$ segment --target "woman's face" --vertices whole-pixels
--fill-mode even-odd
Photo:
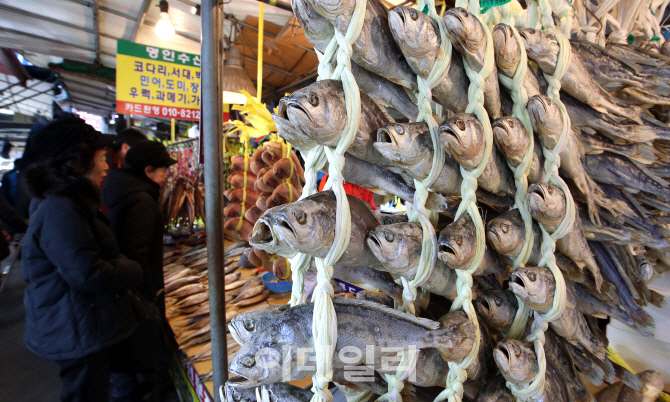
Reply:
[[[160,186],[162,186],[165,182],[167,177],[168,171],[168,167],[156,167],[152,169],[151,167],[146,167],[145,172],[146,176]]]
[[[85,177],[97,188],[101,188],[103,182],[109,168],[106,159],[106,155],[107,151],[104,149],[100,149],[95,151],[92,168],[87,172],[85,173]]]

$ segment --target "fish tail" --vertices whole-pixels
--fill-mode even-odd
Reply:
[[[615,371],[615,376],[621,380],[624,384],[638,391],[641,389],[642,385],[640,381],[634,373],[622,366],[616,363],[612,362],[613,367]]]
[[[664,296],[661,294],[653,290],[649,289],[649,290],[651,294],[650,303],[659,308],[663,308],[667,306],[667,303]]]
[[[426,208],[429,210],[447,213],[455,214],[455,209],[459,206],[452,202],[451,206],[449,202],[450,200],[440,194],[432,192],[429,195],[426,202]]]
[[[654,147],[647,144],[640,143],[630,147],[631,151],[628,157],[640,163],[647,165],[656,162],[658,158],[655,151]]]
[[[655,322],[653,318],[641,308],[636,305],[634,309],[627,309],[630,316],[635,323],[635,325],[642,334],[646,336],[653,336],[654,331],[655,327]]]

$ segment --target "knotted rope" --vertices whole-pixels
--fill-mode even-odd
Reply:
[[[560,47],[556,68],[553,75],[544,74],[549,86],[547,94],[559,107],[563,122],[562,132],[554,149],[543,148],[545,176],[544,181],[557,186],[563,190],[566,200],[566,215],[556,231],[552,235],[539,223],[542,234],[542,243],[541,247],[542,257],[538,265],[546,267],[554,274],[556,286],[553,302],[549,311],[545,313],[535,311],[530,335],[525,339],[534,344],[539,366],[538,375],[528,384],[514,384],[507,382],[509,388],[516,397],[523,400],[540,398],[544,392],[546,365],[546,358],[544,352],[545,337],[544,333],[548,327],[548,323],[560,317],[565,307],[566,301],[566,285],[562,274],[556,263],[555,257],[556,241],[567,234],[571,229],[575,219],[575,205],[569,189],[558,173],[560,165],[560,153],[565,147],[568,141],[570,133],[570,123],[568,114],[560,98],[560,81],[569,65],[571,48],[567,37],[553,25],[552,10],[547,0],[538,0],[530,4],[537,7],[539,13],[538,21],[533,25],[537,26],[540,21],[547,31],[555,35]]]
[[[320,145],[306,153],[305,185],[301,199],[317,192],[316,176],[318,171],[328,162],[329,183],[334,191],[337,200],[335,236],[333,243],[325,258],[314,258],[317,271],[317,285],[313,293],[314,311],[312,325],[312,330],[316,355],[316,372],[313,377],[313,402],[329,402],[333,399],[328,387],[333,375],[332,361],[337,339],[337,321],[332,299],[334,293],[331,282],[333,271],[332,265],[337,262],[348,247],[351,231],[351,216],[347,196],[343,187],[344,181],[341,173],[345,162],[344,154],[352,144],[359,125],[361,114],[360,94],[358,86],[351,72],[351,64],[352,46],[360,35],[366,12],[366,0],[358,0],[345,35],[337,30],[323,55],[317,50],[319,61],[319,79],[330,79],[341,80],[343,86],[347,116],[345,128],[335,149]],[[291,300],[291,306],[305,302],[304,285],[304,275],[311,262],[311,257],[299,254],[290,260],[294,282]],[[333,69],[333,57],[337,60]]]

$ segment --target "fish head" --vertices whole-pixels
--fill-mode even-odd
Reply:
[[[541,140],[546,136],[551,136],[555,140],[549,145],[554,145],[558,135],[561,133],[563,125],[562,114],[557,104],[547,96],[543,95],[535,95],[529,99],[527,107],[533,128],[538,134]]]
[[[228,383],[226,383],[224,388],[225,390],[225,394],[226,402],[256,402],[256,397],[255,388],[244,389],[235,387]]]
[[[330,21],[334,21],[340,18],[350,17],[353,12],[356,2],[353,0],[308,0],[308,4],[312,6],[318,13]]]
[[[495,218],[487,224],[486,233],[487,240],[497,252],[503,255],[516,257],[520,253],[524,243],[525,235],[525,228],[519,209],[514,209]]]
[[[426,146],[424,133],[429,129],[425,123],[393,123],[381,127],[377,132],[377,142],[373,143],[376,150],[399,167],[404,168],[414,165],[428,156],[430,149]]]
[[[464,8],[457,7],[448,10],[445,14],[443,18],[446,28],[448,37],[461,54],[468,53],[474,53],[482,51],[486,44],[486,34],[483,26],[477,17]]]
[[[278,135],[290,143],[296,148],[305,151],[313,148],[318,144],[307,136],[287,118],[284,117],[280,114],[271,114],[276,127]],[[280,109],[278,109],[278,113],[282,113],[286,117],[286,103],[280,100]]]
[[[293,258],[297,252],[290,247],[282,238],[280,238],[275,230],[274,225],[275,217],[281,206],[266,210],[254,225],[251,236],[249,240],[250,245],[266,252],[279,255],[288,258]]]
[[[323,41],[329,40],[334,34],[334,27],[329,21],[308,4],[307,0],[293,0],[292,5],[295,17],[304,33],[310,43],[314,40]]]
[[[409,58],[426,56],[429,52],[438,50],[440,45],[439,27],[436,21],[430,16],[411,7],[405,6],[399,6],[390,10],[388,14],[388,23],[392,34],[396,42],[405,56]]]
[[[518,301],[514,293],[507,289],[505,290],[494,290],[485,292],[477,299],[475,304],[478,314],[492,327],[501,330],[505,330],[511,327],[515,319],[518,308]]]
[[[518,30],[520,37],[521,37],[529,57],[535,59],[539,59],[555,54],[559,46],[555,36],[545,31],[532,28],[519,28]]]
[[[420,258],[422,246],[422,229],[420,225],[416,223],[403,222],[389,225],[381,225],[370,231],[366,237],[366,242],[369,249],[384,266],[388,272],[401,275],[417,268]]]
[[[287,305],[270,305],[244,311],[233,318],[228,327],[231,334],[237,343],[242,345],[248,342],[252,337],[256,333],[275,317],[286,311],[290,307]]]
[[[479,163],[483,156],[485,148],[485,143],[484,128],[474,114],[459,113],[443,122],[439,127],[439,133],[441,142],[447,153],[451,156],[458,162],[469,170],[474,169]]]
[[[525,153],[530,145],[530,143],[526,128],[518,119],[511,117],[503,117],[494,121],[492,125],[492,129],[494,136],[494,140],[498,148],[502,151],[506,158],[512,160],[518,166],[522,161]]]
[[[280,381],[283,379],[282,358],[282,344],[277,342],[268,332],[279,332],[273,329],[272,331],[264,331],[261,337],[255,336],[250,342],[243,344],[236,354],[232,358],[229,364],[229,371],[231,375],[228,380],[228,384],[232,387],[237,388],[248,388],[255,387]]]
[[[519,267],[512,274],[509,286],[513,293],[533,309],[544,310],[550,307],[552,303],[555,289],[555,280],[553,275],[548,268],[540,267]]]
[[[438,347],[438,350],[443,359],[449,361],[458,361],[464,358],[470,351],[474,345],[476,332],[476,327],[463,311],[455,311],[447,314],[439,318],[438,321],[442,326],[442,328],[446,329],[451,333],[449,347]]]
[[[496,25],[493,29],[492,34],[492,38],[495,51],[495,58],[497,67],[507,73],[513,74],[521,59],[521,51],[519,43],[516,39],[511,26],[502,23]]]
[[[475,257],[476,249],[476,241],[475,226],[470,216],[466,214],[443,229],[440,233],[438,241],[438,258],[450,267],[454,269],[468,269],[470,264]]]
[[[303,134],[310,140],[319,143],[336,141],[340,136],[346,122],[346,109],[344,101],[344,94],[341,82],[333,80],[322,80],[296,91],[288,97],[281,98],[277,114],[281,117],[288,120]]]
[[[332,191],[321,192],[289,204],[282,205],[274,214],[272,230],[276,235],[279,241],[286,244],[297,252],[319,257],[324,257],[334,240],[336,218],[335,197]]]
[[[532,381],[539,371],[536,353],[530,345],[522,341],[511,339],[506,339],[498,343],[493,353],[496,364],[507,381],[516,384],[523,384]]]
[[[552,184],[542,182],[540,183],[534,183],[529,186],[527,197],[529,208],[534,219],[545,225],[559,225],[566,213],[566,201],[564,192],[558,187]]]

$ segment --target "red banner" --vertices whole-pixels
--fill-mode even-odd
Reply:
[[[183,120],[191,120],[198,121],[200,118],[200,109],[193,109],[177,107],[159,106],[147,104],[122,101],[117,101],[117,113],[122,114],[129,114],[163,118],[171,118]]]

